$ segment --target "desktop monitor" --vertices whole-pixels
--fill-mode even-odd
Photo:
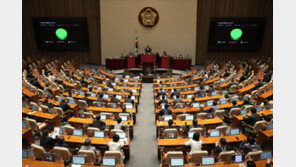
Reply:
[[[133,109],[133,105],[131,104],[126,104],[126,109]]]
[[[83,131],[78,129],[74,129],[73,134],[75,136],[81,136],[82,138],[83,134]]]
[[[87,87],[88,89],[92,88],[92,85],[88,85]]]
[[[221,100],[220,103],[222,105],[227,104],[227,100]]]
[[[62,135],[63,133],[63,129],[61,128],[59,128],[59,134]]]
[[[192,106],[194,108],[198,108],[200,105],[200,103],[193,103]]]
[[[231,129],[230,131],[230,135],[239,135],[240,134],[240,130],[238,128],[236,129]]]
[[[137,93],[137,90],[134,89],[130,90],[134,93]]]
[[[83,113],[79,113],[79,118],[85,118],[85,114]]]
[[[56,99],[59,100],[57,101],[61,103],[62,101],[62,99],[61,98]]]
[[[69,102],[72,106],[73,105],[75,104],[74,100],[70,99]]]
[[[261,112],[263,110],[261,106],[257,107],[256,108],[256,112]]]
[[[119,81],[120,79],[119,78],[115,78],[115,81]]]
[[[207,84],[204,88],[207,90],[208,88],[209,90],[209,86]]]
[[[116,95],[116,98],[120,100],[122,99],[122,96],[118,95]]]
[[[104,94],[103,97],[104,99],[108,99],[109,97],[109,95],[108,94]]]
[[[27,123],[26,122],[22,122],[22,129],[27,129]]]
[[[223,90],[222,93],[223,94],[227,94],[229,92],[227,90]]]
[[[202,166],[211,165],[215,165],[215,160],[214,156],[208,156],[206,157],[202,157]]]
[[[273,123],[269,123],[267,126],[267,130],[272,130],[273,128]]]
[[[241,154],[237,155],[234,155],[233,158],[233,163],[242,163],[244,161],[243,156],[244,155],[239,155]]]
[[[118,116],[123,120],[121,121],[127,121],[128,119],[129,118],[125,115],[120,115],[122,116]]]
[[[81,156],[75,156],[75,154],[72,158],[72,164],[83,165],[85,165],[85,157]]]
[[[194,115],[186,115],[185,118],[186,121],[192,121],[194,119]]]
[[[195,87],[194,90],[197,91],[201,88],[198,87]]]
[[[187,95],[187,99],[190,99],[194,96],[191,94],[189,95]]]
[[[241,110],[241,115],[245,115],[249,112],[245,109]]]
[[[171,158],[171,164],[170,162],[171,167],[177,167],[184,166],[184,159],[182,158]]]
[[[103,120],[101,121],[106,120],[106,115],[102,114],[101,116],[100,114],[100,120]]]
[[[38,106],[34,105],[33,107],[32,105],[32,110],[34,111],[38,111]]]
[[[213,105],[213,101],[207,101],[207,106],[212,106]]]
[[[28,158],[28,150],[22,150],[22,158]]]
[[[217,92],[212,92],[212,96],[216,96],[217,94]]]
[[[113,92],[113,88],[108,88],[109,93],[110,92]]]
[[[232,101],[234,101],[238,102],[239,100],[239,98],[235,97],[237,98],[233,98]]]
[[[264,152],[260,154],[260,159],[263,160],[271,159],[272,157],[272,153],[270,152]]]
[[[170,121],[168,120],[173,119],[172,116],[173,115],[165,115],[164,117],[164,121]]]
[[[125,78],[130,78],[129,74],[128,76],[127,74]]]
[[[188,138],[193,138],[193,136],[195,132],[188,132]]]
[[[91,97],[96,97],[96,93],[91,93]]]
[[[97,90],[102,90],[102,87],[97,87]]]
[[[95,131],[94,133],[94,137],[97,138],[104,138],[104,132],[102,131]]]
[[[121,139],[125,139],[126,138],[126,134],[123,132],[116,132],[116,134],[118,134],[120,138]]]
[[[102,84],[105,85],[106,85],[106,81],[103,81]]]
[[[80,91],[79,94],[79,95],[84,96],[85,96],[85,92],[84,91]]]
[[[102,166],[115,166],[116,164],[115,158],[103,158],[102,162]]]
[[[116,83],[111,83],[112,86],[116,86]]]
[[[216,130],[212,130],[210,133],[210,137],[219,137],[220,135],[220,131]]]
[[[125,82],[128,82],[128,80],[126,79],[122,80]]]
[[[131,99],[134,100],[135,100],[135,96],[131,96]]]
[[[55,154],[53,153],[43,153],[43,161],[55,162]]]

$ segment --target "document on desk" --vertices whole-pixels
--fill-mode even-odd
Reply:
[[[57,137],[55,136],[59,136],[61,130],[60,129],[62,128],[58,127],[55,127],[53,133],[49,135],[50,137],[55,138]]]

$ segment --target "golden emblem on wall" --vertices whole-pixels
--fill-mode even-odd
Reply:
[[[139,14],[138,19],[141,25],[147,28],[151,28],[157,24],[159,19],[159,17],[158,13],[154,8],[150,7],[146,7],[142,9]]]

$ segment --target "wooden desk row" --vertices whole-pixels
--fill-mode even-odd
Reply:
[[[215,162],[215,165],[208,165],[206,166],[219,167],[242,167],[241,165],[245,163],[237,163],[225,164],[221,162]],[[263,161],[255,161],[256,165],[256,167],[266,167],[266,163],[267,161],[265,160]],[[184,164],[184,167],[198,167],[197,165],[191,164]],[[162,164],[160,164],[160,167],[162,167]],[[271,167],[273,167],[273,164],[271,164]]]
[[[201,97],[196,97],[195,100],[197,102],[205,101],[216,100],[220,99],[222,96],[223,95],[217,95],[213,96]],[[189,102],[191,102],[191,99],[182,99],[182,100],[184,103]],[[170,103],[174,102],[174,99],[168,99],[166,100]],[[156,99],[155,100],[154,102],[158,104],[160,100]]]
[[[191,85],[178,86],[168,87],[162,87],[163,90],[170,89],[181,89],[195,87],[199,86],[196,84],[193,84]],[[156,87],[153,89],[158,90],[160,89],[160,87]]]
[[[234,116],[232,122],[232,127],[241,127],[241,121],[242,121],[244,116],[242,115],[238,115],[240,116]],[[270,110],[263,110],[262,112],[258,113],[261,117],[262,115],[262,113],[266,115],[270,115],[274,113]],[[251,113],[248,113],[248,115],[251,115]]]

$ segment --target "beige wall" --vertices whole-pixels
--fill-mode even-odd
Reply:
[[[101,36],[102,64],[105,64],[105,58],[120,57],[121,53],[127,54],[130,51],[135,52],[134,46],[135,42],[135,30],[138,34],[139,50],[140,53],[144,51],[144,47],[148,45],[152,48],[153,52],[157,51],[162,53],[165,49],[169,55],[176,56],[180,54],[184,55],[189,54],[193,63],[195,62],[196,48],[196,30],[197,0],[100,0],[101,14]],[[157,25],[151,29],[146,29],[141,26],[138,21],[138,14],[141,9],[148,6],[153,7],[159,12],[159,21]]]

